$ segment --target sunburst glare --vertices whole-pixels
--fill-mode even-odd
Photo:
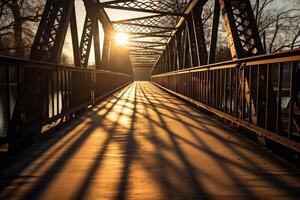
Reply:
[[[122,45],[126,45],[128,42],[128,35],[125,33],[116,33],[115,38],[115,39],[117,43],[117,44]]]

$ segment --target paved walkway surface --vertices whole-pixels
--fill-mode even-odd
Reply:
[[[142,200],[153,199],[249,199],[253,200],[258,199],[300,199],[300,170],[274,156],[201,112],[170,95],[148,82],[135,82],[91,110],[80,118],[72,121],[66,127],[59,130],[49,139],[34,145],[24,151],[11,160],[1,162],[0,181],[0,199],[53,199],[57,200],[76,199],[138,199]]]

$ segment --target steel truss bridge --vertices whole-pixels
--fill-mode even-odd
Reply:
[[[86,153],[81,153],[78,159],[84,159],[93,152],[99,151],[100,157],[94,161],[99,164],[102,157],[117,154],[124,160],[115,158],[119,165],[124,165],[123,172],[118,172],[121,177],[116,191],[109,187],[101,194],[91,190],[92,196],[88,196],[87,188],[81,187],[83,193],[69,192],[84,197],[125,199],[139,199],[143,197],[138,191],[144,191],[144,198],[171,199],[216,199],[220,197],[247,199],[269,198],[278,199],[284,195],[289,199],[296,199],[300,197],[300,169],[277,158],[248,141],[244,141],[244,136],[250,138],[266,148],[292,162],[299,162],[300,144],[300,49],[268,54],[264,50],[249,0],[215,0],[211,33],[206,35],[203,25],[202,12],[208,0],[83,0],[86,12],[83,30],[79,39],[74,0],[47,0],[35,37],[29,60],[0,56],[0,69],[5,71],[5,113],[9,117],[2,123],[6,124],[5,136],[0,143],[8,145],[8,150],[16,162],[28,162],[22,169],[10,168],[12,164],[4,157],[0,175],[5,178],[0,183],[0,198],[9,199],[15,196],[29,199],[42,198],[44,194],[56,193],[61,198],[71,198],[68,191],[62,193],[56,187],[67,188],[60,185],[60,180],[68,185],[82,182],[65,174],[71,173],[59,170],[60,163],[67,166],[67,161],[76,150],[75,146],[65,147],[62,141],[78,137],[86,147]],[[232,60],[224,62],[216,62],[216,52],[218,41],[220,19],[224,22]],[[47,158],[48,149],[58,162],[38,175],[42,179],[32,186],[24,183],[19,176],[23,173],[34,173]],[[73,50],[74,67],[59,65],[68,28],[70,26]],[[104,9],[132,11],[143,13],[141,17],[111,21]],[[152,70],[150,82],[133,82],[133,68],[147,68]],[[153,141],[154,148],[161,148],[175,153],[174,163],[163,156],[156,159],[148,155],[160,154],[145,144]],[[133,170],[142,171],[139,167],[129,169],[134,163],[145,157],[144,165],[154,179],[143,179],[144,175],[135,175]],[[115,42],[114,35],[118,32],[126,33],[129,37],[127,47],[121,51]],[[44,135],[54,135],[50,142],[44,141],[46,148],[39,146],[34,149],[31,145],[42,138],[49,137]],[[129,189],[130,180],[134,182],[133,189],[143,182],[157,186],[160,190],[145,185],[138,190]],[[227,163],[238,168],[236,173],[254,178],[257,182],[237,177]],[[88,67],[91,48],[94,48],[95,66],[92,70]],[[96,174],[97,163],[86,176],[96,181],[95,185],[106,186],[92,178]],[[119,137],[121,150],[111,149],[104,146],[117,141]],[[95,149],[94,142],[87,140],[88,136],[94,140],[105,141],[101,145],[102,151]],[[153,166],[153,170],[158,170],[159,175],[147,168],[147,160],[161,163]],[[184,142],[207,153],[197,157],[197,151],[184,146]],[[96,131],[106,133],[107,140],[90,132]],[[13,190],[18,181],[27,189],[20,187],[14,195]],[[109,174],[117,167],[111,162],[111,168],[103,171]],[[104,40],[102,45],[99,36],[101,23]],[[211,129],[196,129],[207,124],[213,124]],[[67,152],[60,157],[52,152],[60,150]],[[141,139],[138,135],[145,133],[150,134],[148,139]],[[33,153],[28,156],[21,156],[24,149]],[[70,178],[68,181],[58,177],[58,173]],[[92,187],[92,183],[82,178],[87,187]],[[207,162],[212,171],[201,168]],[[112,175],[112,183],[118,182],[117,175]],[[223,173],[214,168],[224,165]],[[207,156],[213,157],[216,161],[211,163]],[[89,133],[82,133],[81,129],[88,129]],[[221,182],[214,180],[214,172]],[[180,165],[188,169],[181,172]],[[196,173],[205,174],[201,184],[201,175]],[[176,171],[167,169],[171,165]],[[173,193],[178,190],[178,197]],[[78,147],[82,144],[75,141]],[[166,140],[170,140],[171,148]],[[110,179],[106,177],[104,184]],[[225,126],[231,127],[230,132]]]

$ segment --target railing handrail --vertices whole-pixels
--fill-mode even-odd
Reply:
[[[86,68],[72,67],[70,66],[53,63],[36,61],[32,60],[28,60],[12,57],[4,56],[0,55],[0,67],[11,67],[9,66],[16,68],[16,67],[29,68],[50,69],[70,70],[74,71],[78,71],[87,72],[87,71],[99,73],[107,73],[125,76],[127,76],[129,77],[133,75],[131,75],[123,73],[110,71],[106,70],[94,69]]]
[[[200,71],[205,70],[223,68],[232,68],[242,64],[245,66],[261,65],[268,64],[272,64],[284,62],[290,62],[299,61],[300,59],[300,48],[296,49],[287,51],[274,53],[270,53],[262,55],[245,58],[238,59],[230,61],[221,62],[217,63],[194,67],[168,72],[163,73],[154,75],[151,75],[151,77],[156,77],[172,75],[178,74],[182,74]]]
[[[189,68],[185,69],[151,76],[152,82],[171,93],[207,111],[242,127],[260,136],[300,153],[299,130],[298,115],[299,117],[299,80],[300,48],[294,50],[257,56],[198,67]],[[283,101],[282,97],[289,97]],[[281,103],[285,100],[285,106]],[[277,87],[275,92],[274,87]]]

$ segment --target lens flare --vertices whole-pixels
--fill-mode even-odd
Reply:
[[[128,35],[124,33],[117,33],[115,37],[116,42],[120,45],[126,45],[128,41]]]

